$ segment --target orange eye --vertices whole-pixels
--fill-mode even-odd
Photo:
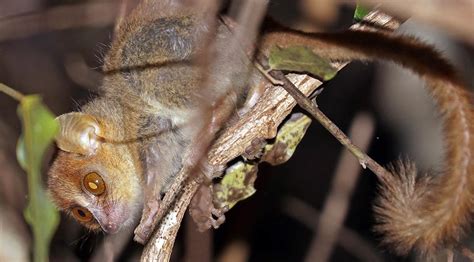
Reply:
[[[86,209],[87,208],[79,207],[75,207],[73,208],[72,209],[72,213],[75,218],[76,219],[81,222],[87,222],[91,221],[93,217],[91,212]]]
[[[83,185],[86,190],[92,194],[97,196],[103,194],[105,191],[105,187],[106,189],[105,183],[102,178],[99,174],[95,172],[92,172],[88,174],[83,178]]]

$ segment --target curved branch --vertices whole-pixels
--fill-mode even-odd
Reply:
[[[208,154],[208,162],[215,166],[222,166],[231,160],[241,155],[254,139],[267,139],[272,138],[276,135],[278,126],[292,110],[296,103],[292,96],[281,87],[275,86],[267,82],[265,92],[255,106],[246,114],[230,126],[226,127],[220,136],[214,143]],[[178,175],[166,195],[159,212],[160,223],[143,250],[141,261],[169,261],[173,245],[184,214],[199,185],[200,178],[196,177],[186,178],[191,169],[185,167]],[[304,94],[308,96],[322,84],[322,82],[307,75],[287,74],[288,79]],[[374,11],[366,17],[365,23],[376,25],[381,28],[392,30],[397,28],[399,24],[392,18],[378,11]],[[357,24],[352,27],[353,29],[374,30],[374,28]],[[347,63],[335,63],[334,66],[340,71]]]

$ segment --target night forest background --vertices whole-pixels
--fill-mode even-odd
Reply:
[[[255,194],[226,213],[226,221],[219,229],[200,234],[187,216],[183,224],[174,251],[174,261],[198,261],[211,259],[215,261],[303,261],[309,252],[312,242],[317,236],[316,226],[326,200],[331,193],[336,170],[341,169],[341,156],[346,150],[321,126],[314,120],[290,161],[280,166],[260,165]],[[53,30],[35,32],[34,22],[20,18],[34,14],[41,14],[53,9],[93,2],[101,3],[105,1],[55,0],[1,0],[0,5],[0,81],[26,94],[34,93],[41,94],[46,105],[57,115],[77,109],[95,96],[102,77],[100,69],[103,57],[112,38],[113,24],[106,21],[111,13],[83,14],[85,26],[68,26],[68,21],[51,21]],[[332,80],[323,85],[324,90],[317,98],[318,106],[346,133],[356,117],[363,113],[367,120],[361,130],[371,132],[367,153],[381,164],[386,165],[400,157],[410,157],[424,170],[439,167],[443,148],[440,132],[441,128],[431,101],[419,80],[406,71],[387,63],[369,63],[353,62],[345,68]],[[0,261],[22,261],[28,259],[32,241],[30,230],[22,215],[26,200],[26,177],[16,162],[15,148],[21,127],[16,113],[17,102],[4,95],[0,95],[0,223]],[[414,257],[396,257],[380,244],[380,236],[373,232],[374,220],[372,206],[377,190],[376,176],[352,163],[348,171],[356,175],[353,192],[348,192],[348,207],[342,230],[329,261],[413,261]],[[51,245],[50,261],[87,261],[96,258],[104,238],[103,234],[89,233],[70,218],[62,215],[61,222]],[[339,5],[331,17],[312,17],[302,7],[301,1],[271,0],[269,13],[292,27],[328,31],[341,30],[353,24],[354,5]],[[398,31],[415,35],[427,42],[436,45],[457,67],[470,87],[474,86],[474,46],[444,33],[440,30],[409,19]],[[141,255],[141,246],[130,239],[117,261],[137,261]],[[55,153],[53,147],[45,160],[44,171]],[[455,261],[468,261],[457,253]],[[95,23],[86,23],[90,16]],[[294,112],[302,112],[297,106]],[[465,244],[474,247],[472,241]],[[77,12],[73,17],[82,17]]]

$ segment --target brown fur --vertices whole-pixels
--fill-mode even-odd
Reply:
[[[48,185],[50,193],[59,208],[68,212],[75,206],[85,206],[94,214],[95,220],[84,225],[92,230],[98,230],[107,221],[123,224],[131,224],[139,214],[144,201],[143,190],[148,183],[164,187],[181,166],[181,158],[185,147],[194,132],[191,128],[177,131],[174,126],[190,122],[193,107],[192,94],[200,82],[196,67],[188,62],[195,51],[196,27],[200,26],[195,19],[183,10],[171,17],[166,3],[149,6],[141,5],[122,24],[112,44],[104,63],[105,78],[102,87],[103,93],[101,97],[90,102],[82,108],[82,112],[93,116],[100,123],[104,141],[93,156],[83,156],[73,153],[60,152],[49,172]],[[82,178],[90,171],[98,172],[106,183],[106,194],[99,196],[93,196],[82,189]]]
[[[86,158],[69,153],[60,152],[49,173],[49,189],[60,209],[68,210],[75,205],[85,204],[96,210],[100,215],[106,214],[118,222],[130,222],[139,210],[143,202],[142,190],[147,184],[154,183],[163,186],[180,169],[184,150],[200,127],[177,129],[182,124],[193,123],[194,111],[201,78],[196,67],[189,63],[197,44],[195,36],[204,30],[196,18],[185,9],[170,8],[168,1],[163,1],[148,5],[139,6],[120,27],[104,64],[105,79],[102,87],[104,95],[86,105],[82,110],[98,119],[104,129],[105,142],[96,155]],[[295,44],[309,46],[319,55],[335,60],[368,60],[379,58],[392,61],[412,70],[426,81],[428,90],[436,102],[442,117],[447,148],[444,175],[436,177],[415,177],[416,170],[412,164],[399,164],[398,175],[382,179],[381,194],[376,210],[379,223],[378,230],[387,236],[384,241],[402,255],[415,248],[423,252],[430,252],[443,245],[454,243],[459,240],[469,223],[474,205],[473,200],[474,184],[472,155],[474,130],[473,123],[472,99],[456,77],[455,70],[433,49],[413,38],[366,32],[348,32],[336,34],[308,34],[291,31],[275,32],[266,32],[262,40],[264,50],[275,43],[282,46]],[[106,193],[101,197],[94,197],[83,193],[80,182],[85,173],[98,168],[107,184]],[[99,229],[98,223],[88,223],[87,228]],[[150,174],[156,174],[153,178],[151,182]]]
[[[142,199],[143,177],[135,175],[142,172],[142,168],[139,164],[137,152],[138,142],[122,143],[117,141],[125,141],[127,137],[126,132],[119,123],[123,122],[124,113],[118,107],[110,106],[117,103],[106,102],[100,98],[83,107],[83,111],[93,115],[99,120],[106,140],[99,148],[95,155],[83,156],[77,154],[60,151],[48,173],[48,189],[57,206],[61,209],[69,213],[74,206],[86,206],[91,212],[104,213],[104,210],[113,206],[118,208],[115,212],[108,212],[116,217],[117,222],[127,225],[133,222],[141,206]],[[99,172],[106,184],[106,193],[98,197],[85,192],[82,187],[82,179],[90,172]],[[85,224],[90,230],[100,230],[97,219]]]
[[[201,21],[201,17],[180,6],[167,1],[144,1],[121,24],[105,59],[103,69],[105,74],[101,97],[90,102],[81,109],[83,113],[91,116],[99,122],[103,141],[96,153],[90,156],[84,156],[73,153],[60,152],[49,172],[48,186],[52,196],[59,208],[68,212],[75,206],[83,206],[93,213],[95,220],[84,225],[95,231],[108,223],[117,224],[130,224],[139,214],[145,198],[161,199],[159,195],[151,195],[152,192],[163,192],[182,166],[183,159],[191,143],[203,128],[198,113],[199,102],[203,99],[201,91],[202,79],[201,69],[194,60],[201,48],[199,40],[207,29]],[[106,194],[98,196],[88,194],[82,187],[82,179],[87,173],[92,171],[100,174],[106,183]],[[231,34],[222,27],[218,29],[217,46]],[[237,76],[243,64],[234,63]],[[240,97],[243,90],[235,90],[234,97]],[[228,90],[212,90],[212,93],[228,93]],[[218,69],[209,72],[219,74]],[[233,82],[232,78],[222,80]]]
[[[413,249],[427,255],[444,246],[456,244],[468,229],[474,210],[474,124],[473,99],[457,76],[454,68],[431,47],[412,37],[391,35],[383,33],[355,31],[331,34],[318,33],[314,34],[287,30],[282,32],[269,31],[261,40],[265,50],[274,43],[282,47],[293,45],[311,46],[318,55],[334,60],[368,60],[379,59],[392,61],[418,74],[426,83],[426,88],[436,103],[442,120],[446,151],[442,174],[436,176],[418,175],[414,164],[407,162],[400,162],[392,169],[393,177],[381,178],[380,196],[376,203],[375,211],[378,223],[376,230],[384,234],[383,242],[390,246],[397,254],[406,254]]]

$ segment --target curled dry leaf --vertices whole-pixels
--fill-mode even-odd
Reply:
[[[224,212],[233,207],[236,203],[249,197],[255,193],[254,182],[257,176],[259,162],[264,161],[274,165],[278,165],[286,162],[293,154],[298,144],[299,144],[311,122],[311,119],[302,113],[295,113],[284,123],[277,134],[274,144],[267,144],[264,149],[262,158],[256,162],[248,162],[240,161],[228,168],[224,177],[221,181],[214,186],[214,205],[208,201],[209,204]],[[195,202],[200,204],[202,209],[202,204],[206,202],[196,200]],[[199,218],[194,220],[200,225],[201,221]],[[194,198],[202,200],[201,196]]]
[[[295,151],[297,146],[301,141],[305,134],[308,128],[311,123],[311,119],[307,116],[301,113],[296,113],[291,116],[289,120],[285,122],[278,132],[274,143],[266,145],[263,152],[262,161],[268,162],[272,165],[279,165],[284,163],[289,160]]]
[[[258,164],[245,163],[245,162],[240,161],[227,169],[224,177],[219,183],[214,186],[215,191],[214,200],[215,203],[218,208],[232,208],[236,203],[253,195],[256,191],[253,186],[255,181],[258,169]]]

